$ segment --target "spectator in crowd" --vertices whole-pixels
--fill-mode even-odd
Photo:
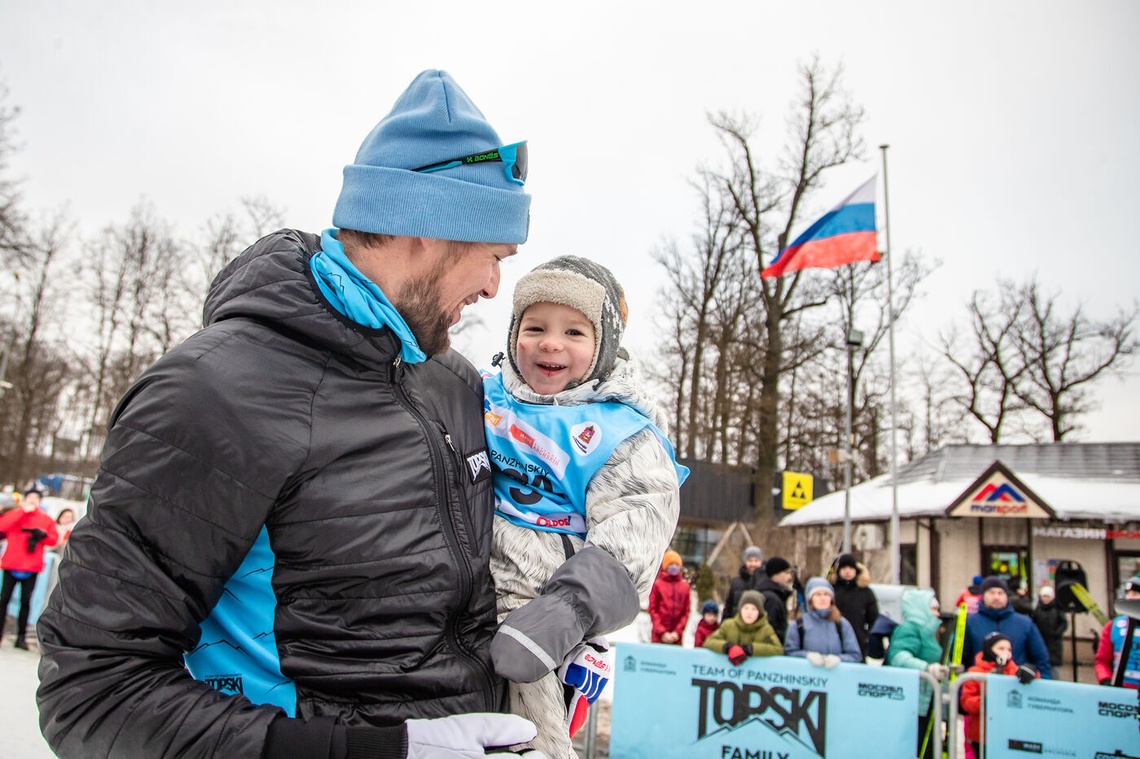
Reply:
[[[903,620],[892,632],[887,653],[887,665],[926,671],[940,681],[946,678],[949,668],[941,663],[943,651],[939,645],[936,634],[941,622],[940,614],[934,605],[935,595],[933,590],[916,588],[905,590],[900,601]],[[929,739],[928,729],[931,718],[932,691],[926,680],[920,680],[918,747],[921,759],[929,759],[933,753],[932,743]]]
[[[965,603],[967,614],[973,614],[977,612],[981,605],[982,599],[982,592],[981,587],[984,578],[980,575],[974,575],[969,586],[961,592],[955,603],[955,614],[964,602]]]
[[[731,579],[728,592],[724,604],[723,615],[725,619],[733,617],[737,610],[740,598],[744,591],[751,589],[759,590],[760,584],[765,576],[763,572],[764,557],[761,549],[754,545],[746,548],[742,554],[743,562],[737,575]]]
[[[783,652],[787,655],[807,658],[814,665],[832,668],[842,661],[851,663],[863,661],[863,653],[852,625],[840,613],[834,602],[835,591],[829,582],[820,576],[808,580],[805,589],[805,609],[803,615],[789,626]]]
[[[17,585],[20,589],[20,600],[14,646],[27,651],[26,632],[30,611],[32,596],[38,575],[44,569],[44,552],[46,548],[55,544],[58,538],[58,531],[55,523],[40,507],[43,495],[41,490],[33,488],[24,493],[19,506],[0,516],[0,530],[7,538],[3,554],[0,558],[0,567],[3,571],[2,585],[0,589],[0,639],[3,634],[9,604]]]
[[[715,601],[708,600],[703,603],[701,610],[702,616],[697,625],[694,640],[694,648],[700,648],[709,635],[719,627],[719,610]]]
[[[879,615],[879,609],[877,599],[870,587],[870,573],[864,565],[858,562],[852,554],[842,554],[837,558],[834,584],[835,594],[835,605],[844,618],[850,623],[858,640],[863,657],[867,655],[869,633]]]
[[[1046,646],[1048,652],[1051,668],[1056,668],[1062,665],[1063,636],[1069,626],[1064,612],[1056,602],[1054,588],[1049,585],[1045,585],[1040,588],[1037,605],[1032,612],[1031,616]]]
[[[764,611],[769,622],[775,631],[782,645],[785,640],[789,617],[789,599],[793,597],[793,573],[790,563],[782,557],[775,556],[768,559],[763,570],[764,574],[758,588],[764,599]]]
[[[1119,615],[1103,627],[1098,643],[1094,664],[1095,675],[1100,685],[1112,685],[1123,650],[1123,645],[1127,635],[1129,619],[1124,615]],[[1135,689],[1140,689],[1140,627],[1134,631],[1128,660],[1125,664],[1122,680],[1123,687]],[[1128,600],[1140,600],[1140,575],[1135,575],[1123,586],[1121,598]]]
[[[1030,664],[1018,665],[1012,656],[1012,648],[1010,640],[999,631],[988,633],[983,640],[982,649],[976,655],[973,665],[969,667],[969,672],[989,675],[994,673],[1018,677],[1022,683],[1027,683],[1038,677],[1039,673]],[[965,723],[964,727],[966,738],[975,757],[981,757],[980,745],[982,727],[985,721],[984,703],[985,699],[983,682],[978,680],[968,680],[961,685],[959,696],[961,711],[970,717]]]
[[[751,656],[780,656],[783,652],[783,647],[766,617],[764,610],[764,601],[760,593],[754,590],[748,590],[743,593],[740,602],[740,607],[734,617],[723,620],[719,628],[704,641],[704,648],[727,655],[729,660],[734,666],[738,666]]]
[[[1050,657],[1042,637],[1036,626],[1030,618],[1016,612],[1010,608],[1008,586],[1000,577],[992,576],[984,580],[981,588],[983,597],[982,606],[977,613],[967,616],[962,662],[971,662],[980,650],[983,639],[990,632],[999,631],[1008,637],[1011,643],[1014,660],[1033,665],[1046,680],[1051,677]]]
[[[682,646],[682,637],[690,614],[691,600],[691,584],[682,577],[682,559],[675,550],[670,549],[665,552],[661,567],[650,591],[648,610],[652,625],[652,642]]]
[[[1024,581],[1020,581],[1013,595],[1010,600],[1010,603],[1015,612],[1031,617],[1034,607],[1032,598]]]
[[[204,306],[204,327],[149,367],[114,409],[86,515],[72,532],[56,589],[39,621],[41,725],[51,748],[61,757],[232,757],[482,756],[485,748],[531,741],[535,726],[505,709],[505,683],[493,674],[490,647],[497,625],[489,560],[494,506],[479,373],[450,347],[449,332],[467,307],[498,293],[501,263],[526,240],[530,217],[525,143],[505,145],[477,106],[447,73],[433,69],[418,75],[346,165],[330,228],[318,235],[286,228],[258,240],[216,275]],[[328,119],[340,118],[333,96]]]
[[[56,545],[52,547],[52,550],[61,551],[66,544],[75,523],[76,519],[74,510],[70,508],[63,508],[56,517],[56,522],[59,539]]]

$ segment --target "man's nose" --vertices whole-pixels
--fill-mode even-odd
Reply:
[[[499,287],[501,275],[500,264],[497,259],[493,265],[491,277],[488,283],[479,293],[481,297],[488,299],[494,298],[497,294]]]

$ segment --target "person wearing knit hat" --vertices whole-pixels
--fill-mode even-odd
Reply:
[[[701,619],[699,620],[695,631],[693,647],[698,648],[702,647],[707,637],[719,627],[719,608],[716,602],[712,600],[706,600],[701,607]]]
[[[762,570],[764,558],[763,551],[757,546],[753,545],[745,548],[742,554],[742,562],[737,575],[730,580],[728,591],[726,595],[723,613],[724,618],[729,618],[735,615],[741,596],[745,590],[758,589],[761,581],[766,576]]]
[[[418,74],[350,153],[328,229],[319,234],[284,228],[254,242],[217,274],[205,301],[203,329],[165,353],[122,399],[110,423],[89,513],[69,539],[66,567],[38,622],[44,667],[38,698],[48,743],[60,757],[109,753],[281,757],[329,755],[331,745],[348,755],[483,755],[485,746],[522,744],[535,736],[534,724],[501,711],[507,686],[491,673],[496,596],[488,560],[494,511],[477,370],[450,348],[448,331],[470,305],[498,294],[501,260],[516,253],[529,230],[528,150],[517,134],[504,139],[451,74],[433,69]],[[631,589],[624,608],[605,620],[623,619],[638,599]],[[335,703],[337,718],[304,719]],[[387,87],[393,82],[382,69],[372,79]],[[652,546],[654,567],[665,544]]]
[[[671,550],[657,569],[679,519],[679,488],[689,471],[678,463],[665,431],[665,417],[640,382],[635,364],[619,347],[629,314],[622,287],[607,267],[583,257],[562,255],[521,276],[515,288],[505,361],[497,360],[500,372],[484,374],[485,430],[493,471],[497,509],[490,557],[502,625],[490,648],[496,672],[507,680],[512,710],[539,725],[537,748],[554,757],[569,754],[569,736],[555,715],[566,708],[562,685],[551,666],[588,637],[608,634],[630,623],[646,599],[653,624],[652,641],[679,645],[690,611],[690,585],[681,575],[681,557]]]
[[[985,636],[992,632],[999,631],[1008,638],[1011,644],[1013,658],[1020,663],[1033,665],[1045,679],[1051,678],[1051,663],[1049,653],[1041,633],[1030,617],[1015,611],[1009,604],[1009,590],[1005,580],[998,576],[989,576],[982,583],[982,604],[977,612],[967,616],[962,654],[962,663],[972,662],[981,650]]]
[[[835,590],[825,578],[814,577],[809,579],[805,587],[805,608],[803,616],[788,628],[784,649],[786,655],[807,658],[813,665],[831,668],[843,661],[854,663],[863,661],[863,653],[853,627],[840,613],[834,604]]]
[[[957,610],[964,604],[966,605],[966,614],[973,614],[980,608],[982,600],[982,591],[981,586],[984,579],[981,575],[974,575],[971,581],[971,584],[962,591],[955,602],[954,608]]]
[[[1031,681],[1040,675],[1032,665],[1020,665],[1013,659],[1013,649],[1010,638],[998,630],[985,635],[981,647],[968,671],[972,673],[987,674],[999,674],[1017,676],[1023,684]],[[985,720],[985,691],[984,680],[971,680],[963,683],[959,695],[960,706],[963,714],[971,717],[963,723],[966,740],[973,747],[975,756],[982,756],[980,750],[981,726]]]
[[[682,576],[682,559],[676,551],[670,549],[665,552],[658,575],[652,586],[649,596],[648,611],[652,625],[651,642],[682,645],[682,636],[689,618],[691,603],[691,585]]]
[[[764,598],[757,590],[748,590],[743,593],[738,611],[733,617],[724,619],[718,629],[705,639],[702,647],[716,652],[726,654],[731,664],[738,666],[751,656],[778,656],[783,654],[783,648],[764,611]]]
[[[836,570],[834,582],[835,604],[843,618],[851,624],[863,654],[867,654],[870,637],[870,632],[879,616],[878,600],[870,586],[871,580],[870,574],[866,567],[857,561],[852,554],[841,554],[836,561]]]
[[[795,609],[796,600],[793,591],[794,574],[790,564],[786,559],[778,556],[768,557],[757,589],[763,594],[766,614],[782,645],[786,639],[789,613]]]
[[[623,288],[607,268],[589,259],[570,255],[563,255],[537,267],[519,280],[514,291],[513,306],[508,338],[508,355],[512,367],[538,392],[551,395],[583,383],[604,379],[614,367],[619,356],[622,337],[629,316]],[[532,315],[532,322],[542,322],[550,316],[545,312],[562,310],[550,307],[562,306],[588,322],[592,332],[582,344],[587,350],[582,353],[582,366],[564,365],[560,371],[542,370],[535,367],[550,367],[551,351],[526,339],[527,333],[535,329],[535,323],[523,325],[529,309],[537,305],[546,305],[542,318]],[[554,392],[545,392],[537,386],[537,382]],[[575,341],[567,341],[567,349],[572,351]],[[550,330],[545,328],[541,334],[547,338]],[[520,349],[525,355],[520,359]]]

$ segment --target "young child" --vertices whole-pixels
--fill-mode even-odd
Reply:
[[[707,600],[702,606],[702,617],[697,626],[694,641],[694,647],[697,648],[703,647],[703,644],[707,637],[718,629],[719,625],[719,609],[717,603],[712,600]]]
[[[1024,684],[1039,676],[1035,668],[1028,664],[1019,666],[1012,658],[1012,646],[1010,640],[1000,632],[995,631],[990,633],[984,638],[982,649],[975,657],[975,664],[967,671],[988,674],[1001,674],[1015,676]],[[967,681],[961,685],[960,704],[963,713],[970,716],[965,725],[966,739],[971,745],[975,756],[982,756],[979,746],[981,739],[981,727],[984,720],[984,690],[982,681]]]
[[[681,646],[683,634],[690,616],[691,604],[691,584],[682,577],[682,557],[675,551],[671,549],[665,552],[660,569],[650,591],[648,606],[648,611],[651,622],[651,642],[676,645]]]
[[[784,650],[774,629],[768,621],[764,610],[764,598],[758,591],[748,590],[742,594],[738,611],[734,617],[723,620],[719,628],[704,641],[703,648],[726,654],[733,665],[739,665],[750,656],[778,656],[783,654]]]
[[[678,464],[664,432],[664,417],[640,385],[635,367],[619,347],[628,314],[622,288],[607,268],[581,257],[561,256],[523,275],[515,288],[507,357],[500,374],[484,377],[485,424],[497,502],[491,560],[501,626],[490,647],[496,672],[509,681],[510,710],[535,722],[539,732],[534,746],[550,759],[573,757],[569,737],[584,717],[581,698],[564,687],[567,680],[592,701],[608,674],[603,657],[583,643],[624,627],[635,619],[647,596],[679,517],[679,486],[689,471]]]

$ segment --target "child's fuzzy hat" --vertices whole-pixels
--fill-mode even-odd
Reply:
[[[623,289],[611,272],[604,266],[588,259],[565,254],[539,266],[519,279],[514,292],[512,316],[509,329],[508,354],[512,368],[518,373],[517,342],[522,315],[530,305],[542,302],[558,303],[575,309],[584,314],[594,327],[595,341],[593,360],[583,380],[570,383],[569,387],[605,377],[612,369],[617,358],[628,315]]]

